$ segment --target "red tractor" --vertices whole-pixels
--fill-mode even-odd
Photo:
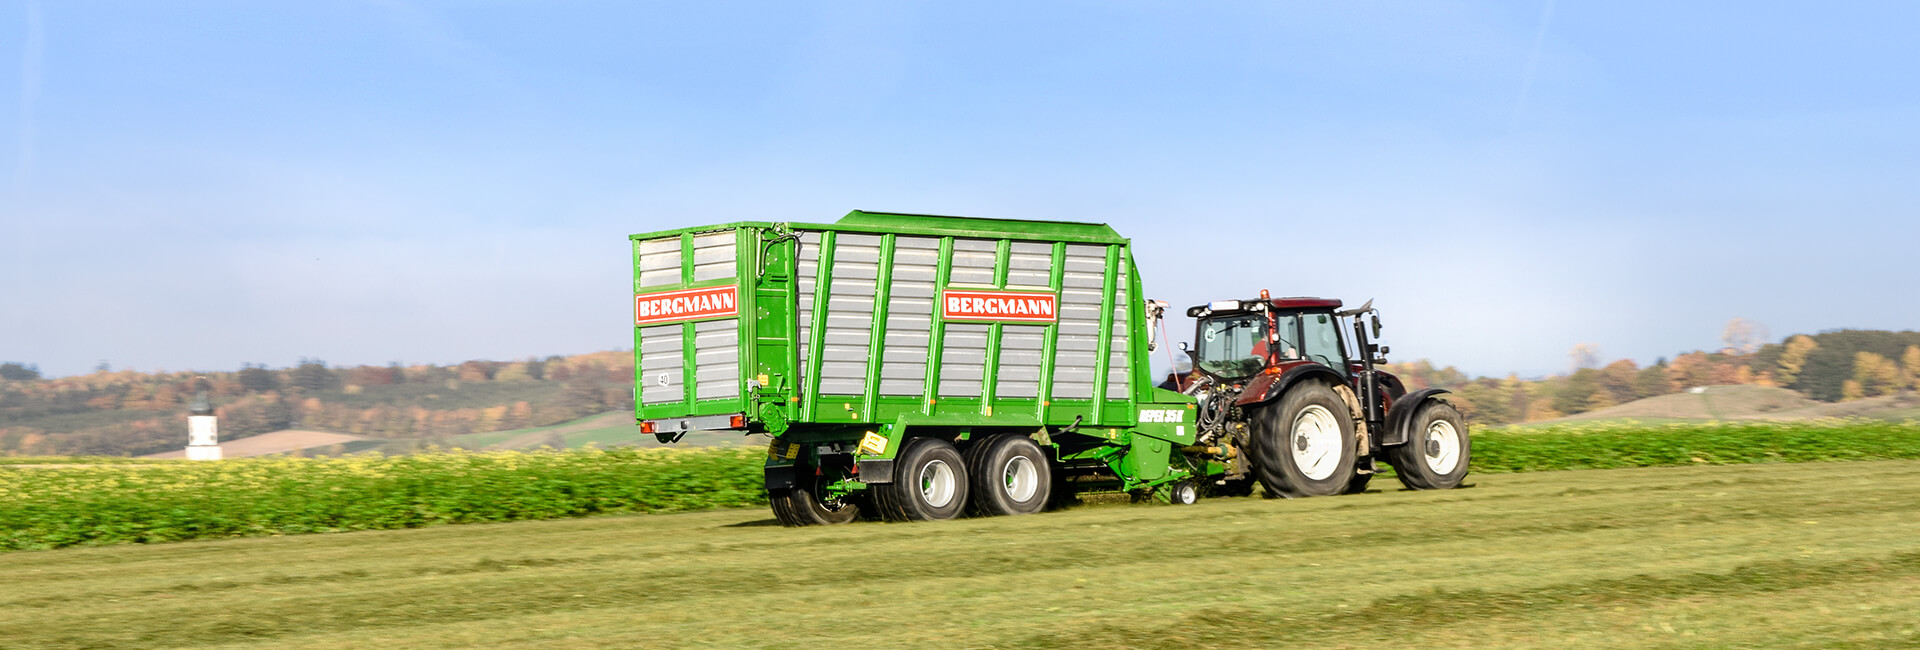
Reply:
[[[1377,368],[1389,348],[1375,344],[1381,322],[1370,301],[1356,309],[1340,310],[1341,300],[1316,298],[1270,298],[1264,289],[1259,300],[1218,300],[1187,310],[1198,321],[1194,347],[1181,346],[1192,357],[1194,372],[1173,387],[1198,399],[1198,451],[1227,465],[1225,477],[1215,481],[1214,491],[1224,496],[1250,494],[1257,479],[1268,496],[1293,498],[1363,492],[1383,459],[1408,489],[1457,488],[1468,472],[1471,439],[1461,414],[1438,396],[1449,391],[1433,388],[1408,393],[1399,378]]]

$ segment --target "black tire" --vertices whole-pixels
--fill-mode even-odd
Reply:
[[[1198,502],[1199,493],[1196,485],[1191,480],[1182,480],[1168,487],[1169,502],[1175,505],[1192,505]]]
[[[848,498],[825,502],[817,498],[809,488],[796,486],[792,488],[770,491],[769,498],[772,509],[777,519],[786,526],[830,525],[848,523],[860,517],[861,509]]]
[[[1250,444],[1254,471],[1269,497],[1295,498],[1343,494],[1353,477],[1356,458],[1354,426],[1346,405],[1330,386],[1317,382],[1303,382],[1291,388],[1277,401],[1261,409],[1253,418]],[[1299,461],[1308,454],[1309,470],[1303,470]]]
[[[1457,488],[1468,474],[1471,455],[1471,441],[1465,422],[1456,409],[1446,402],[1432,401],[1420,406],[1413,418],[1407,443],[1389,448],[1387,456],[1402,484],[1407,488],[1417,490]]]
[[[983,516],[1030,514],[1044,511],[1051,497],[1053,482],[1051,468],[1042,448],[1029,437],[1016,435],[999,435],[977,443],[968,468],[972,478],[971,500],[975,512]]]
[[[937,520],[954,519],[964,514],[968,502],[969,482],[966,460],[950,442],[936,438],[915,438],[906,443],[895,458],[893,483],[874,485],[876,505],[886,519],[898,521]]]

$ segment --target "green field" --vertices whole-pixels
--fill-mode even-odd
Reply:
[[[0,593],[0,637],[10,647],[138,647],[256,645],[283,647],[577,647],[690,646],[1013,647],[1542,646],[1911,645],[1920,638],[1920,462],[1903,460],[1549,472],[1477,476],[1471,488],[1446,492],[1383,491],[1310,500],[1214,499],[1192,506],[1103,504],[1028,517],[785,529],[757,509],[9,553],[0,557],[9,588]]]

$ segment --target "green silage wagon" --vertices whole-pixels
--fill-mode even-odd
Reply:
[[[772,435],[764,476],[775,513],[789,525],[839,523],[864,515],[893,519],[945,519],[966,513],[1011,514],[1037,511],[1064,494],[1088,490],[1130,491],[1191,502],[1196,479],[1219,473],[1221,464],[1190,460],[1181,450],[1194,444],[1194,399],[1153,385],[1147,356],[1161,305],[1145,300],[1127,241],[1106,225],[854,212],[832,224],[742,222],[633,235],[636,417],[642,428],[667,443],[692,430],[725,430]]]

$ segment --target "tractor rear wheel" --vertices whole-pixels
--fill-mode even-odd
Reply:
[[[968,502],[969,478],[965,459],[951,443],[937,438],[915,438],[905,444],[896,458],[893,482],[874,486],[876,504],[885,518],[898,521],[955,519],[964,513]]]
[[[792,488],[770,491],[769,500],[776,518],[786,526],[828,525],[848,523],[860,516],[860,508],[846,498],[824,501],[816,497],[812,489],[797,486]]]
[[[1029,437],[1017,435],[998,435],[976,443],[968,468],[972,476],[972,500],[975,512],[987,516],[1029,514],[1044,511],[1050,499],[1053,484],[1051,468],[1041,448]]]
[[[1269,496],[1292,498],[1339,495],[1344,492],[1353,477],[1356,458],[1354,427],[1345,403],[1330,387],[1318,382],[1304,382],[1291,388],[1278,402],[1261,409],[1253,419],[1251,442],[1255,473]]]
[[[1409,489],[1421,490],[1454,488],[1459,486],[1468,473],[1471,450],[1470,438],[1464,421],[1456,409],[1446,402],[1434,401],[1419,407],[1412,420],[1412,431],[1407,443],[1388,448],[1388,458],[1401,482]]]

